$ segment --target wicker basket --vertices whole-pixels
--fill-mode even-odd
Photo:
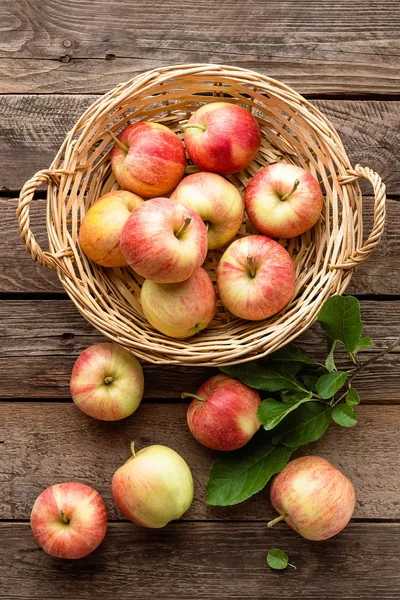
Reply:
[[[203,366],[235,364],[266,355],[292,340],[313,323],[323,302],[331,295],[343,293],[350,280],[354,268],[365,260],[379,241],[383,231],[385,214],[385,187],[377,173],[358,165],[352,168],[339,136],[329,121],[310,103],[288,86],[258,73],[234,67],[202,64],[169,67],[149,71],[117,87],[96,101],[82,116],[67,136],[50,168],[37,173],[22,187],[17,214],[21,238],[33,260],[51,269],[57,269],[62,285],[83,316],[104,335],[144,360],[151,362]],[[152,329],[143,316],[140,304],[141,278],[128,268],[105,269],[94,264],[81,252],[78,243],[79,224],[87,210],[99,196],[118,187],[110,168],[109,153],[113,143],[106,129],[116,133],[124,126],[137,120],[150,120],[166,124],[182,137],[181,127],[200,104],[222,100],[243,105],[256,116],[262,131],[262,145],[256,158],[246,170],[228,177],[242,192],[251,178],[264,165],[282,160],[297,164],[310,170],[318,179],[325,193],[325,207],[317,225],[299,238],[282,242],[293,257],[297,276],[295,297],[283,312],[265,321],[250,322],[235,318],[219,303],[215,321],[200,334],[188,340],[173,340]],[[46,219],[50,251],[42,251],[30,229],[29,209],[36,187],[48,183]],[[357,180],[366,178],[372,185],[375,197],[374,222],[371,234],[363,242],[362,197]],[[209,253],[205,267],[214,281],[216,267],[222,252],[214,251]],[[256,233],[246,218],[239,235]],[[199,170],[188,161],[187,173]]]

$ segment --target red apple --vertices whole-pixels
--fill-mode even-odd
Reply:
[[[121,251],[130,267],[137,273],[144,278],[161,283],[174,283],[186,280],[201,266],[207,256],[207,230],[199,215],[192,209],[166,198],[157,198],[146,202],[133,212],[127,221],[123,229],[120,242]]]
[[[208,236],[208,249],[220,248],[230,241],[237,233],[243,221],[244,213],[244,204],[241,194],[235,186],[221,176],[214,173],[200,172],[185,177],[172,194],[171,199],[175,200],[186,206],[190,207],[198,213],[207,226]]]
[[[155,445],[144,448],[136,453],[132,443],[131,448],[132,454],[131,458],[115,472],[112,481],[112,491],[115,502],[122,513],[129,519],[139,525],[150,528],[162,528],[172,520],[179,519],[189,508],[193,500],[193,480],[191,472],[187,464],[179,454],[170,448],[160,445]]]
[[[319,219],[323,205],[323,197],[321,189],[317,181],[311,173],[297,166],[282,162],[279,162],[268,166],[259,171],[255,177],[251,180],[246,190],[245,197],[246,210],[255,227],[261,232],[274,238],[292,238],[302,234],[314,226]]]
[[[170,337],[177,338],[186,338],[194,335],[206,327],[214,317],[216,310],[216,296],[212,282],[206,271],[200,268],[188,279],[181,283],[162,284],[147,280],[143,283],[141,294],[141,302],[144,315],[152,326],[159,331]]]
[[[36,539],[45,552],[54,557],[69,559],[77,559],[85,557],[96,549],[105,537],[107,526],[107,512],[103,500],[97,491],[90,487],[81,483],[69,482],[54,485],[43,491],[36,500],[32,509],[30,521],[33,534]]]
[[[142,368],[137,359],[127,351],[118,345],[110,343],[102,343],[90,347],[83,351],[75,363],[71,374],[70,388],[72,399],[81,410],[90,416],[104,421],[115,421],[131,415],[138,407],[142,398],[144,389],[144,380]]]
[[[79,241],[82,251],[94,262],[105,267],[119,267],[127,265],[119,246],[120,237],[125,223],[134,209],[145,201],[138,196],[130,192],[122,190],[118,190],[107,193],[95,202],[86,214],[82,222],[79,233]]]
[[[261,424],[257,417],[257,410],[261,401],[257,392],[238,381],[226,375],[220,374],[212,377],[205,382],[195,394],[183,393],[182,398],[195,398],[188,408],[187,419],[189,428],[194,437],[203,445],[214,450],[229,451],[238,449],[245,445],[259,429]]]
[[[183,176],[186,168],[186,159],[183,144],[174,132],[164,125],[151,122],[138,122],[127,127],[118,135],[116,143],[111,153],[111,164],[112,170],[120,186],[145,198],[150,198],[166,194],[175,188]]]
[[[354,511],[355,503],[355,493],[351,481],[342,473],[323,458],[316,456],[307,456],[289,462],[282,472],[275,477],[271,485],[271,502],[280,515],[267,525],[271,526],[281,520],[285,520],[288,525],[306,539],[318,541],[327,539],[339,533],[349,522]]]
[[[217,269],[217,285],[220,298],[227,309],[233,314],[244,319],[253,320],[260,320],[265,319],[281,311],[289,302],[293,296],[295,288],[295,270],[291,257],[285,249],[275,241],[260,235],[253,235],[235,240],[228,248],[223,255]]]
[[[193,162],[205,170],[222,174],[234,173],[247,167],[255,157],[261,145],[261,135],[259,126],[252,114],[241,106],[224,102],[214,102],[202,106],[192,115],[187,124],[183,126],[184,132],[184,139],[187,151]]]

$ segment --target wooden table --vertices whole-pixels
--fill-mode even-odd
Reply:
[[[181,390],[194,390],[213,370],[146,366],[146,399],[134,417],[112,425],[85,418],[70,401],[68,385],[72,365],[81,350],[103,338],[81,317],[62,290],[55,274],[32,263],[19,242],[14,214],[20,187],[34,172],[49,165],[68,129],[99,94],[140,72],[157,66],[190,62],[214,62],[251,68],[286,82],[311,99],[337,126],[353,164],[367,165],[380,172],[388,187],[388,217],[385,238],[371,260],[357,271],[348,290],[360,299],[366,334],[372,336],[375,345],[365,353],[376,353],[399,336],[400,276],[400,68],[399,9],[397,0],[324,1],[320,0],[220,1],[121,1],[4,0],[0,4],[0,230],[1,396],[0,411],[0,595],[1,599],[83,599],[114,600],[326,598],[371,599],[400,598],[400,479],[399,454],[400,404],[399,349],[368,370],[358,386],[363,402],[358,409],[359,425],[352,431],[333,426],[323,440],[304,449],[330,459],[353,479],[358,497],[354,519],[342,534],[322,544],[305,541],[282,524],[267,532],[266,521],[274,515],[266,490],[243,505],[228,509],[206,507],[204,489],[212,454],[194,442],[185,425],[185,405],[179,399]],[[197,498],[183,520],[160,531],[144,530],[125,521],[112,502],[110,488],[111,473],[127,458],[131,438],[139,445],[164,442],[183,454],[193,469]],[[106,500],[110,518],[109,532],[103,545],[88,558],[74,563],[49,558],[33,540],[28,521],[33,500],[46,486],[66,480],[78,480],[95,486]],[[274,573],[264,563],[267,550],[275,545],[285,550],[298,569]],[[44,190],[38,192],[31,223],[40,243],[46,246]],[[301,338],[302,345],[321,357],[325,347],[316,327]],[[372,198],[365,198],[365,213],[371,222]]]

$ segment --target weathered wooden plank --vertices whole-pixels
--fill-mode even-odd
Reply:
[[[39,266],[31,261],[19,238],[18,229],[15,214],[17,202],[14,198],[0,198],[0,212],[1,216],[0,225],[0,292],[25,293],[44,292],[63,293],[63,289],[55,272]],[[387,295],[400,295],[400,267],[398,259],[400,248],[400,201],[387,199],[387,218],[385,232],[380,245],[374,252],[373,257],[356,270],[347,292],[360,295],[366,294]],[[44,250],[48,248],[45,220],[45,200],[35,200],[31,207],[31,229],[37,241]],[[373,198],[367,196],[364,203],[365,231],[368,232],[372,228],[373,208]]]
[[[67,300],[28,301],[4,300],[0,302],[0,364],[2,375],[0,387],[0,398],[69,398],[69,379],[73,364],[80,352],[85,348],[104,339],[78,312],[73,304]],[[169,365],[159,366],[147,364],[145,368],[146,384],[145,396],[149,398],[178,398],[181,392],[189,389],[193,391],[215,370],[204,368],[174,367]],[[399,381],[400,355],[395,351],[379,365],[374,365],[364,372],[357,385],[365,403],[396,403],[400,401]],[[362,312],[366,335],[370,335],[374,341],[374,347],[364,351],[366,356],[388,346],[400,335],[399,309],[400,303],[395,301],[386,302],[362,301]],[[326,340],[317,324],[298,339],[298,344],[318,360],[324,357]],[[349,368],[349,364],[342,353],[337,364]]]
[[[400,576],[398,566],[399,524],[351,523],[339,536],[323,542],[309,542],[282,526],[266,531],[265,524],[191,523],[175,523],[162,530],[148,530],[125,523],[110,523],[106,538],[99,548],[87,558],[75,562],[53,559],[43,552],[32,537],[28,523],[0,523],[0,585],[3,600],[87,600],[95,597],[101,600],[137,600],[169,599],[190,600],[241,600],[313,598],[360,600],[393,599],[400,596]],[[273,571],[266,565],[265,558],[268,549],[277,546],[283,548],[297,568],[281,572]]]
[[[121,4],[116,0],[108,2],[72,3],[66,16],[63,1],[41,0],[32,4],[24,0],[7,2],[2,14],[2,38],[0,44],[0,90],[6,93],[62,93],[102,92],[142,71],[170,64],[205,63],[233,64],[262,72],[282,80],[304,93],[379,94],[397,94],[400,90],[398,29],[400,20],[397,3],[393,0],[375,1],[360,0],[350,4],[344,0],[332,4],[317,0],[311,3],[300,3],[295,0],[251,0],[245,3],[229,0],[222,3],[204,0],[201,5],[191,0],[177,7],[176,2],[143,2],[139,0]]]
[[[268,520],[274,516],[267,489],[242,504],[232,507],[210,507],[205,504],[205,486],[210,465],[217,454],[198,444],[189,432],[186,422],[186,404],[143,404],[132,417],[121,422],[107,423],[89,418],[71,404],[43,403],[5,403],[0,403],[0,482],[0,519],[27,519],[36,496],[46,487],[56,482],[76,480],[92,485],[102,494],[112,519],[123,518],[113,503],[110,484],[114,472],[129,457],[129,443],[134,440],[138,448],[157,443],[170,446],[181,454],[191,467],[195,482],[195,499],[184,520]],[[398,432],[400,424],[400,406],[382,407],[361,406],[356,409],[359,420],[358,426],[351,430],[332,425],[323,439],[314,444],[303,447],[294,457],[303,454],[319,454],[343,470],[352,480],[356,490],[357,501],[355,518],[400,519],[400,465],[398,459]]]
[[[28,178],[37,171],[50,165],[67,132],[73,125],[84,111],[97,97],[93,95],[78,96],[64,95],[47,96],[43,95],[30,96],[26,95],[19,96],[5,95],[0,97],[0,154],[2,158],[2,169],[0,173],[0,190],[19,190]],[[336,100],[315,100],[315,105],[329,117],[340,133],[352,163],[360,163],[377,171],[385,180],[389,194],[400,194],[400,159],[397,150],[400,144],[400,101],[358,101]],[[366,187],[367,193],[371,193],[370,188]]]

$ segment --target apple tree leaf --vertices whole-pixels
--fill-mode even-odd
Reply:
[[[348,373],[343,371],[335,371],[322,375],[318,380],[316,384],[316,389],[318,394],[324,399],[328,399],[334,396],[338,390],[342,388],[348,377]]]
[[[319,402],[309,402],[299,406],[296,410],[289,414],[273,431],[272,444],[283,444],[288,447],[294,449],[305,444],[316,441],[322,437],[327,429],[331,421],[331,408]]]
[[[335,422],[339,425],[343,427],[354,427],[357,423],[357,419],[353,409],[350,405],[343,403],[336,406],[332,411],[332,417]]]

